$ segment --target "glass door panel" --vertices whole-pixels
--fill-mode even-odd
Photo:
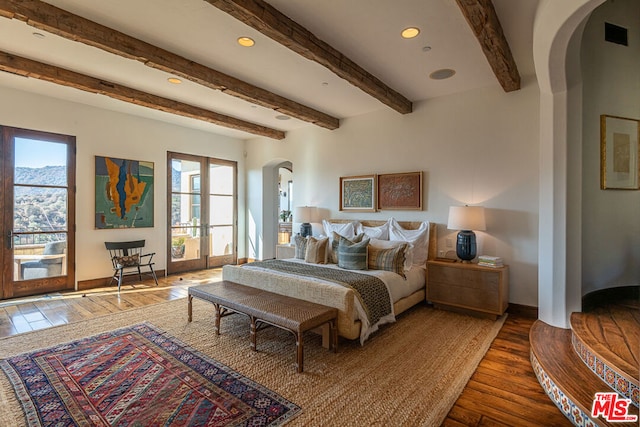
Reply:
[[[202,163],[198,158],[191,160],[189,155],[184,158],[172,157],[170,153],[169,165],[170,163],[171,201],[169,216],[171,222],[170,228],[168,261],[168,273],[206,268],[206,259],[201,238],[202,225],[201,220],[203,207],[201,203],[202,197],[201,179],[202,175]]]
[[[75,186],[75,168],[74,164],[75,142],[73,137],[9,128],[4,128],[2,133],[4,158],[2,175],[6,181],[2,197],[3,212],[2,233],[9,237],[3,250],[2,263],[12,265],[3,269],[2,298],[28,295],[73,288],[75,281],[73,275],[74,233],[70,225],[75,223],[75,201],[73,190]]]
[[[236,220],[237,216],[236,205],[236,182],[237,168],[235,162],[226,162],[218,160],[210,159],[209,168],[209,226],[210,266],[217,266],[237,263],[237,243]]]

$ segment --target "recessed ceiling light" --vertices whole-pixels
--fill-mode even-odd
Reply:
[[[237,40],[238,44],[239,44],[244,47],[250,47],[254,46],[255,42],[252,38],[248,37],[239,37]]]
[[[181,84],[182,82],[183,81],[179,79],[174,77],[171,77],[167,79],[168,82],[172,84]]]
[[[423,52],[428,52],[432,49],[431,46],[424,46],[422,49]]]
[[[452,69],[440,69],[435,71],[430,74],[429,75],[430,78],[436,80],[440,80],[447,79],[455,75],[456,71]]]
[[[274,117],[278,120],[290,120],[290,117],[286,115],[279,115]]]
[[[34,37],[42,39],[45,38],[45,35],[41,33],[37,32],[33,32],[32,34]]]
[[[416,27],[408,27],[401,32],[401,36],[406,39],[411,39],[417,37],[420,32],[420,29]]]

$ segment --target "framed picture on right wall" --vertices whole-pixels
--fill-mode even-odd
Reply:
[[[640,132],[640,120],[607,115],[601,115],[600,120],[601,142],[601,160],[600,173],[601,189],[640,190],[640,185],[639,177],[640,173],[640,150],[639,146]]]

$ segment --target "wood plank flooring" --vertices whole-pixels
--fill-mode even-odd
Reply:
[[[534,374],[529,361],[529,330],[535,320],[516,315],[509,315],[502,329],[444,422],[443,426],[567,426],[571,425],[544,393]],[[160,278],[158,288],[152,282],[124,285],[119,295],[116,287],[68,293],[45,299],[37,297],[15,300],[10,303],[0,301],[0,337],[10,336],[29,331],[82,320],[135,307],[186,297],[188,286],[221,277],[221,269],[201,271]]]

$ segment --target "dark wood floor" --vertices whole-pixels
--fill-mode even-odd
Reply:
[[[529,361],[529,331],[534,320],[516,315],[509,315],[505,324],[445,421],[443,426],[567,426],[571,425],[544,393],[534,374]],[[201,282],[220,277],[220,270],[207,270],[159,279],[158,288],[148,283],[142,284],[124,285],[119,295],[115,287],[96,290],[66,293],[52,298],[22,298],[19,304],[0,302],[0,337],[15,335],[24,332],[87,319],[92,317],[165,301],[181,298],[187,296],[187,287],[197,282]]]

